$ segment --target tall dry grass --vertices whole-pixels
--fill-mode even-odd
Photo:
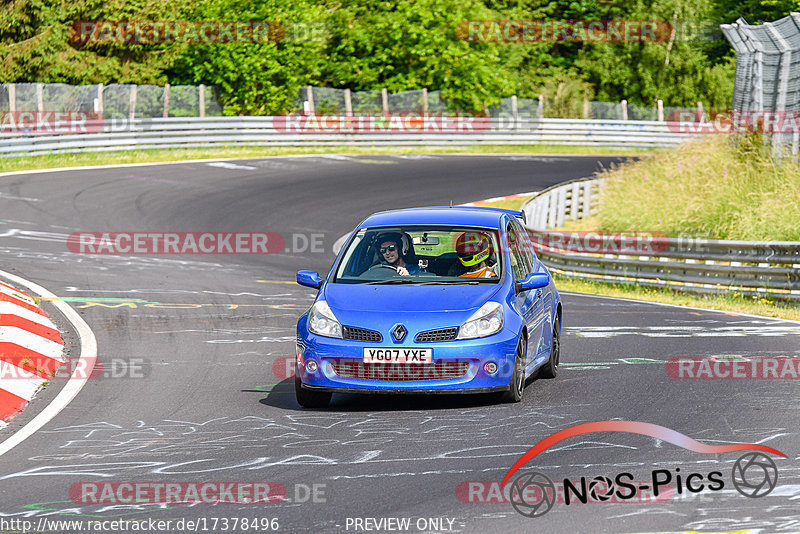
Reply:
[[[800,164],[789,155],[775,160],[771,154],[771,147],[763,142],[760,134],[734,138],[726,135],[717,135],[683,145],[680,149],[620,165],[602,173],[608,180],[597,220],[602,231],[660,231],[672,236],[688,236],[724,239],[800,241]]]

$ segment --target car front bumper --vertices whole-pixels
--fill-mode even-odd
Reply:
[[[407,340],[403,343],[395,343],[386,340],[376,343],[329,338],[312,334],[305,329],[298,329],[297,349],[300,355],[296,367],[296,375],[301,381],[302,387],[308,390],[359,393],[482,393],[508,390],[518,341],[517,335],[504,330],[486,338],[425,343],[418,343]],[[432,348],[433,364],[425,366],[418,364],[363,364],[363,352],[367,348]],[[497,366],[497,371],[491,374],[486,371],[484,365],[493,361]],[[313,372],[308,372],[307,365],[310,360],[314,360],[318,368]]]

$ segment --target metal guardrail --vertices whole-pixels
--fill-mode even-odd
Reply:
[[[59,125],[44,124],[32,131],[22,133],[7,124],[0,124],[0,156],[22,156],[66,152],[84,152],[183,147],[242,146],[404,145],[523,144],[551,144],[620,147],[673,147],[693,135],[673,131],[667,122],[609,120],[477,118],[478,127],[470,131],[414,131],[358,132],[338,131],[330,133],[320,130],[307,129],[299,133],[287,131],[285,127],[276,127],[276,121],[285,126],[286,118],[275,121],[275,117],[195,117],[191,118],[163,118],[105,121],[86,121],[79,126],[89,133],[55,133],[51,130]],[[61,125],[62,130],[74,127]]]
[[[800,299],[800,242],[776,241],[760,242],[667,237],[645,232],[635,232],[629,235],[612,236],[588,232],[570,232],[550,230],[561,226],[568,220],[579,220],[597,211],[604,181],[600,179],[581,179],[554,186],[526,201],[522,206],[538,257],[554,272],[570,278],[634,284],[656,287],[666,287],[700,293],[736,292],[747,295],[763,296],[767,294],[786,299]]]

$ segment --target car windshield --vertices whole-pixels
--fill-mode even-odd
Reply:
[[[464,284],[499,283],[502,276],[502,255],[498,253],[498,231],[482,228],[444,226],[360,227],[341,257],[333,282],[367,284]]]

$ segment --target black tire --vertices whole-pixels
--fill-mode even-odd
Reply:
[[[503,393],[501,397],[502,402],[511,403],[517,403],[521,401],[524,392],[525,384],[525,356],[526,342],[525,337],[521,335],[517,348],[514,366],[509,385],[509,390]]]
[[[324,408],[328,406],[332,396],[332,393],[328,392],[320,392],[308,390],[301,387],[301,380],[296,377],[295,380],[295,390],[297,402],[303,407],[308,408]]]
[[[558,368],[560,360],[560,320],[557,314],[553,326],[553,337],[550,354],[548,361],[541,369],[539,374],[542,378],[551,379],[556,377],[558,373]]]

